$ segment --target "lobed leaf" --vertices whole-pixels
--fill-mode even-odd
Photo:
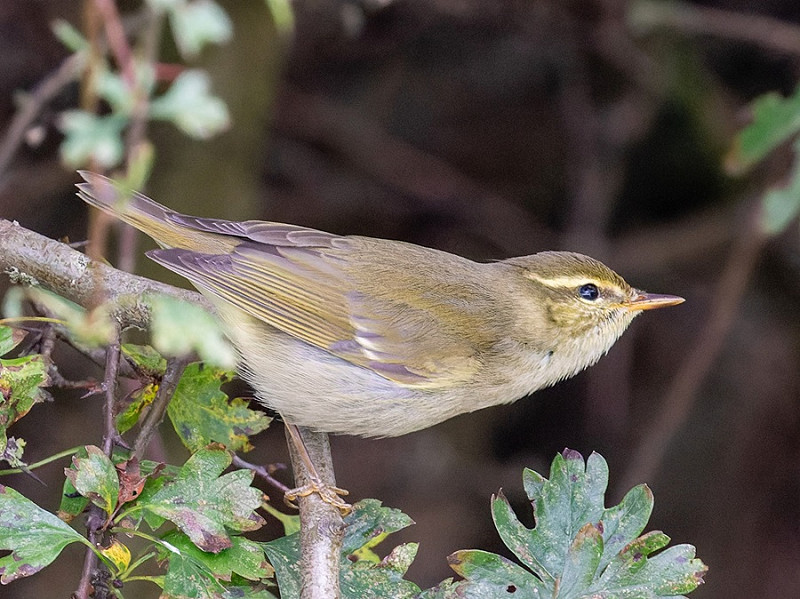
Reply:
[[[451,567],[467,580],[444,584],[431,591],[430,597],[438,599],[461,597],[501,597],[513,592],[515,597],[544,597],[555,599],[638,599],[674,598],[691,591],[703,582],[706,566],[694,556],[694,547],[682,545],[651,554],[664,548],[670,539],[658,531],[639,536],[648,521],[653,505],[652,492],[643,484],[629,491],[619,505],[605,509],[604,496],[608,480],[608,466],[600,454],[592,454],[585,463],[578,452],[566,450],[553,460],[549,480],[527,469],[523,477],[524,486],[534,507],[535,527],[530,530],[519,522],[505,497],[501,493],[491,501],[495,524],[503,541],[529,570],[515,565],[499,556],[475,551],[458,552],[451,557]]]
[[[187,366],[168,406],[168,415],[177,433],[189,451],[195,451],[212,443],[220,443],[232,451],[247,451],[252,448],[248,437],[264,430],[269,426],[271,419],[263,412],[250,409],[247,400],[238,398],[230,400],[226,394],[220,390],[220,386],[231,379],[232,373],[211,367],[205,367],[198,362]]]
[[[165,482],[161,488],[151,495],[142,494],[139,499],[140,505],[149,512],[173,522],[188,536],[195,545],[204,551],[216,553],[233,546],[228,531],[240,532],[256,530],[264,524],[264,519],[253,511],[261,505],[262,495],[259,490],[250,486],[254,475],[251,471],[238,470],[219,476],[231,464],[231,457],[228,452],[217,449],[202,449],[190,457],[172,481]]]
[[[796,135],[800,130],[800,87],[798,87],[790,97],[784,97],[777,93],[765,94],[756,99],[752,106],[753,118],[751,123],[738,134],[733,147],[726,160],[727,167],[734,172],[740,172],[748,169],[757,163],[778,146]]]
[[[371,550],[365,551],[387,535],[414,523],[409,517],[398,510],[381,506],[379,500],[369,499],[358,502],[353,507],[353,512],[344,519],[346,527],[340,564],[340,584],[343,599],[372,598],[400,599],[417,597],[420,592],[419,587],[403,578],[416,554],[417,544],[405,544],[397,547],[381,560],[374,559]],[[299,534],[293,534],[262,544],[275,570],[282,598],[300,597],[300,545]]]
[[[86,456],[73,456],[72,467],[65,469],[65,474],[72,484],[76,491],[106,512],[110,516],[116,508],[120,490],[117,472],[112,462],[97,446],[85,446]]]
[[[237,358],[234,350],[225,337],[217,320],[203,308],[195,304],[161,295],[154,295],[147,298],[152,310],[151,321],[152,342],[156,350],[167,356],[186,356],[195,351],[204,362],[225,369],[235,368]]]
[[[0,558],[0,583],[6,584],[14,580],[34,574],[51,563],[67,545],[76,542],[89,543],[86,539],[54,515],[42,509],[13,489],[0,484],[0,549],[12,551],[11,553]]]
[[[6,430],[15,422],[27,414],[34,404],[42,401],[46,398],[46,393],[43,388],[49,384],[48,367],[47,360],[41,355],[32,355],[11,359],[0,359],[0,455],[6,455],[8,449],[8,456],[18,461],[21,456],[21,447],[18,443],[15,448],[9,448]]]

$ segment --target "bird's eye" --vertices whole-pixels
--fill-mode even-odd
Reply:
[[[599,296],[599,292],[598,288],[595,284],[590,283],[582,285],[579,289],[578,292],[581,298],[590,301],[596,300]]]

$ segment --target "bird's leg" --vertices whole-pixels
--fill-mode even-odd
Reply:
[[[305,497],[315,493],[324,501],[337,509],[345,516],[352,511],[352,506],[339,497],[350,494],[347,490],[335,486],[324,484],[313,463],[297,426],[287,422],[285,424],[288,433],[306,470],[306,483],[296,488],[285,491],[284,500],[290,505],[295,506],[291,503],[299,497]]]

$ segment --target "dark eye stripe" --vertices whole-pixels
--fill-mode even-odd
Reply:
[[[597,285],[590,283],[588,283],[583,285],[578,289],[578,293],[581,298],[589,301],[593,301],[599,298],[599,291]]]

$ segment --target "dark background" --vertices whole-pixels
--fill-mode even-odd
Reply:
[[[450,575],[445,558],[454,550],[475,547],[505,553],[491,522],[488,497],[502,487],[525,522],[533,523],[520,483],[523,466],[546,474],[554,454],[566,447],[602,454],[610,464],[609,506],[637,482],[648,482],[657,499],[650,527],[694,545],[711,570],[693,598],[757,598],[800,597],[800,284],[800,250],[796,222],[779,238],[764,241],[755,234],[750,220],[762,191],[781,181],[792,158],[783,150],[748,176],[733,178],[722,167],[736,131],[748,121],[748,102],[771,89],[790,94],[799,78],[800,49],[775,49],[778,24],[799,26],[796,0],[722,0],[689,5],[722,10],[644,31],[630,25],[634,3],[612,0],[426,0],[300,1],[293,42],[278,37],[260,0],[222,2],[236,24],[232,43],[205,51],[201,60],[233,113],[232,130],[208,142],[190,141],[166,124],[150,127],[158,155],[148,194],[178,210],[211,216],[289,221],[343,234],[356,233],[412,241],[484,260],[553,249],[583,251],[603,260],[637,287],[685,296],[685,305],[644,315],[596,367],[530,399],[454,419],[432,429],[395,439],[377,440],[337,437],[332,440],[338,480],[355,498],[376,497],[410,515],[418,524],[386,542],[421,541],[421,550],[408,578],[427,587]],[[55,115],[78,101],[77,86],[63,92],[39,120],[47,134],[41,146],[22,148],[1,178],[0,215],[54,238],[84,239],[87,210],[73,195],[74,172],[58,163]],[[48,30],[49,20],[61,15],[80,27],[80,2],[58,0],[6,0],[0,4],[0,133],[12,119],[15,93],[30,89],[57,66],[65,54]],[[81,399],[79,392],[60,392],[10,430],[28,441],[26,458],[32,462],[75,444],[100,442],[100,398]],[[3,588],[2,597],[66,597],[77,586],[83,550],[75,545],[43,573]],[[64,462],[37,471],[50,485],[44,488],[22,476],[3,480],[50,510],[57,510]],[[287,461],[281,428],[276,426],[256,441],[252,462]],[[56,355],[67,377],[101,376],[65,349]],[[168,430],[152,457],[181,461],[187,457]],[[142,259],[141,273],[175,282],[168,274]],[[153,586],[130,587],[131,596],[151,597]],[[755,16],[774,18],[762,30]]]

